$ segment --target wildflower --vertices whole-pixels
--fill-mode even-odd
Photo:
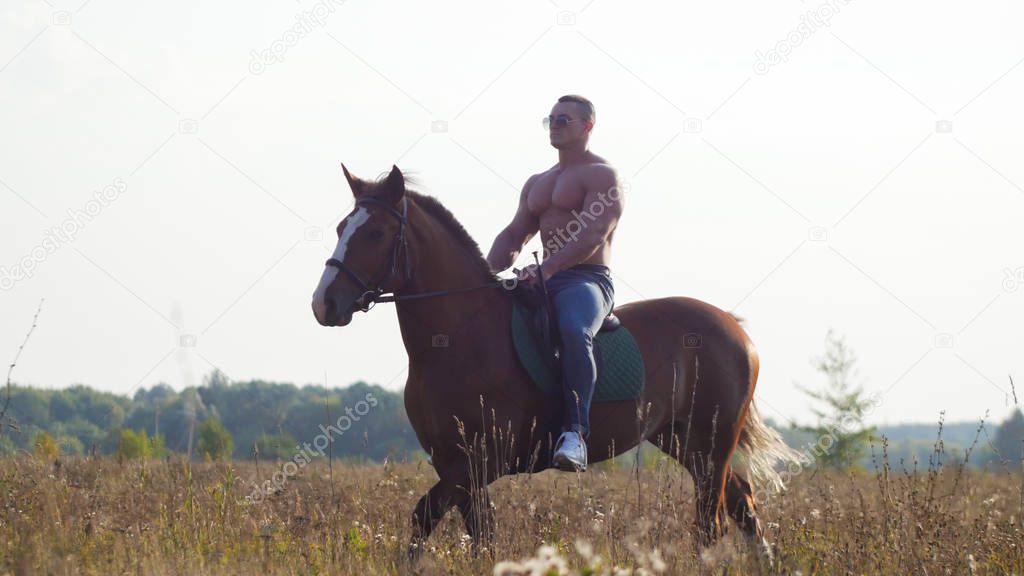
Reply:
[[[589,562],[593,555],[593,549],[592,545],[585,541],[581,539],[577,539],[575,542],[575,546],[577,551],[583,559]]]
[[[493,576],[520,576],[526,572],[526,568],[520,563],[511,561],[502,561],[495,565],[493,572]]]
[[[660,573],[665,571],[667,567],[664,561],[661,557],[659,549],[654,549],[649,555],[650,563],[651,567],[654,572]]]

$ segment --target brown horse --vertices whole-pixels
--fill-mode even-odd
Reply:
[[[356,207],[338,226],[339,243],[333,257],[328,261],[313,299],[314,316],[324,326],[346,326],[356,310],[365,310],[376,301],[394,301],[409,362],[404,398],[408,417],[440,480],[421,498],[413,514],[412,554],[452,506],[461,510],[468,533],[477,541],[494,535],[486,485],[505,474],[542,471],[550,466],[553,440],[560,430],[560,402],[541,392],[518,361],[509,330],[513,303],[468,233],[436,199],[406,189],[404,177],[397,167],[379,181],[363,181],[343,169],[356,200]],[[645,362],[645,387],[639,400],[595,403],[591,411],[592,430],[588,445],[592,463],[610,458],[648,440],[678,460],[692,474],[696,488],[696,540],[709,547],[721,536],[726,513],[761,551],[770,555],[757,515],[751,484],[729,465],[736,448],[745,456],[750,474],[757,479],[780,485],[773,463],[793,460],[795,454],[759,417],[752,401],[759,363],[755,348],[733,315],[698,300],[679,297],[633,302],[614,311],[635,338]]]

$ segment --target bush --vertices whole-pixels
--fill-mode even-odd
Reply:
[[[60,449],[55,439],[49,434],[45,432],[40,432],[35,436],[34,443],[34,452],[36,456],[48,459],[56,459],[60,454]]]
[[[122,457],[128,459],[138,459],[142,460],[154,458],[163,458],[167,452],[162,436],[149,437],[145,430],[136,431],[127,429],[121,431],[117,454]]]
[[[230,434],[220,423],[217,419],[212,418],[205,421],[200,428],[199,435],[199,454],[205,458],[213,460],[225,460],[230,459],[234,451],[234,443]]]

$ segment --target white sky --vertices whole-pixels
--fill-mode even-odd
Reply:
[[[886,393],[871,422],[958,420],[1007,414],[1010,373],[1023,381],[1024,313],[1024,111],[1024,6],[1019,3],[887,2],[702,4],[540,1],[497,9],[483,3],[345,2],[300,38],[280,39],[316,2],[4,0],[0,12],[0,280],[99,190],[120,179],[127,189],[20,281],[0,292],[0,352],[14,356],[40,299],[46,298],[40,324],[15,371],[15,381],[51,388],[80,383],[125,394],[163,380],[179,390],[216,366],[234,378],[345,384],[360,378],[396,389],[404,383],[406,359],[393,310],[384,305],[344,329],[321,329],[310,312],[310,297],[333,244],[333,227],[352,201],[337,163],[370,178],[398,163],[458,216],[485,249],[511,216],[522,181],[556,161],[539,121],[561,93],[584,93],[599,110],[591,148],[614,163],[631,190],[613,261],[619,303],[671,294],[697,297],[742,315],[763,359],[758,395],[766,415],[807,420],[808,404],[793,382],[819,383],[809,362],[833,326],[857,352],[866,389]],[[787,40],[806,13],[831,11],[829,25]],[[788,61],[755,71],[756,55],[783,43]],[[279,47],[282,59],[252,73],[252,53]],[[194,336],[196,346],[179,347],[182,334]],[[432,132],[435,121],[447,121],[447,132]]]

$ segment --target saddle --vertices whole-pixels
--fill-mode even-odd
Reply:
[[[561,370],[559,354],[560,344],[558,326],[542,291],[520,282],[511,293],[513,300],[513,312],[512,329],[513,339],[520,361],[538,387],[547,394],[559,395],[561,390]],[[638,398],[644,385],[644,363],[634,338],[614,314],[608,314],[594,338],[594,354],[598,369],[598,378],[594,398],[594,402],[628,400]]]

